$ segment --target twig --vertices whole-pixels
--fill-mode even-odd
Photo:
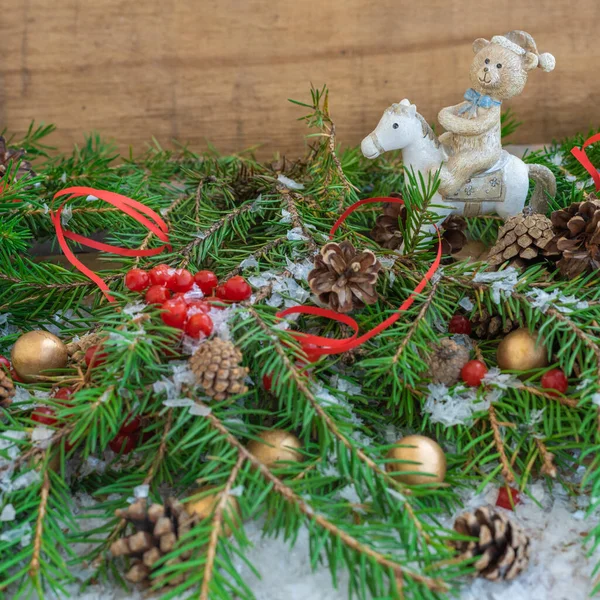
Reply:
[[[439,280],[431,286],[429,293],[418,314],[414,320],[407,333],[402,340],[393,358],[393,364],[395,365],[406,348],[420,325],[421,320],[424,318],[432,302],[438,286],[439,284]]]
[[[229,444],[236,448],[241,455],[252,464],[273,487],[273,489],[289,503],[295,505],[302,514],[336,537],[350,549],[367,556],[374,560],[381,566],[389,570],[399,577],[403,575],[420,584],[424,585],[430,590],[442,592],[447,591],[448,587],[444,582],[407,570],[401,565],[387,558],[375,550],[363,544],[351,535],[340,529],[323,516],[317,513],[298,495],[278,478],[237,440],[214,414],[210,412],[207,417],[212,427],[221,433],[227,440]],[[199,405],[205,407],[201,401],[195,400]]]
[[[514,476],[511,471],[509,462],[505,450],[496,415],[495,408],[491,404],[488,410],[490,423],[493,431],[493,435],[496,448],[500,456],[500,460],[502,465],[502,473],[506,482],[510,484],[514,482]]]
[[[220,496],[215,509],[211,527],[211,534],[206,554],[206,558],[200,596],[200,600],[209,600],[209,595],[210,591],[209,587],[212,579],[217,547],[222,528],[222,524],[223,514],[229,501],[229,494],[238,474],[240,469],[246,458],[240,451],[235,465],[232,469],[226,482],[224,489],[220,492]]]
[[[43,528],[49,495],[50,487],[51,487],[47,469],[44,472],[44,476],[40,494],[40,500],[33,544],[33,551],[29,569],[30,577],[36,578],[40,567],[40,558],[42,543]]]
[[[359,192],[358,188],[351,183],[346,176],[343,170],[341,162],[337,154],[336,147],[336,128],[335,124],[327,114],[330,126],[328,146],[330,154],[342,183],[346,193],[351,193],[353,190]],[[341,213],[344,207],[344,197],[343,193],[339,200],[338,211]]]
[[[143,484],[149,484],[152,480],[156,471],[162,460],[166,451],[167,439],[172,426],[173,416],[173,410],[172,408],[168,410],[166,422],[158,450],[153,460],[147,475],[144,480]]]
[[[222,227],[229,223],[240,215],[253,209],[253,203],[248,203],[229,213],[217,221],[210,227],[206,230],[202,231],[202,237],[197,237],[185,246],[180,253],[184,258],[181,263],[181,267],[184,268],[189,264],[191,254],[194,249]]]
[[[554,454],[548,451],[546,446],[540,438],[534,437],[535,442],[537,446],[543,461],[543,464],[540,472],[542,475],[546,475],[555,479],[557,475],[557,469],[554,463]]]
[[[277,247],[286,241],[287,241],[287,237],[280,237],[272,240],[258,249],[258,250],[248,256],[245,260],[252,258],[256,259],[260,256],[264,256]],[[238,265],[237,267],[236,267],[225,276],[225,280],[237,275],[242,271],[242,267]]]
[[[296,199],[303,199],[300,194],[290,192],[284,185],[278,183],[277,190],[285,201],[287,210],[290,213],[292,225],[296,228],[300,229],[303,235],[307,238],[306,242],[312,252],[316,252],[319,248],[312,234],[308,230],[300,217],[296,204]]]

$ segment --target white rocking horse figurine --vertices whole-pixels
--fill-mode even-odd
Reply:
[[[530,177],[536,184],[530,203],[533,212],[545,213],[548,206],[548,197],[556,194],[556,181],[553,173],[546,166],[535,164],[526,164],[520,159],[503,150],[500,160],[491,169],[474,175],[452,196],[443,199],[438,192],[432,199],[430,210],[440,216],[439,223],[449,214],[471,216],[496,213],[505,219],[522,211],[527,197]],[[394,104],[385,111],[375,130],[361,142],[361,151],[366,158],[373,159],[385,152],[401,149],[405,168],[420,172],[426,181],[430,173],[434,174],[448,157],[448,153],[424,118],[416,111],[416,106],[405,99],[398,104]],[[427,227],[430,232],[434,227]]]

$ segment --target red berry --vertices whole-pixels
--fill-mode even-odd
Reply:
[[[70,387],[65,387],[59,389],[55,392],[53,397],[58,400],[62,400],[61,404],[69,404],[71,395],[74,393],[74,389]]]
[[[471,387],[476,387],[480,385],[483,378],[487,372],[487,368],[483,362],[478,360],[471,360],[464,365],[461,371],[461,377],[466,384]]]
[[[125,277],[125,284],[128,289],[132,291],[137,291],[139,292],[144,290],[148,287],[150,282],[150,278],[147,272],[141,269],[134,268],[127,273]]]
[[[185,269],[181,269],[176,271],[176,272],[172,279],[170,286],[171,289],[176,292],[182,292],[184,293],[192,289],[194,282],[194,278],[190,272]]]
[[[205,298],[205,302],[212,308],[219,310],[225,310],[226,306],[223,304],[227,302],[223,298],[214,296],[209,297]],[[218,286],[221,287],[223,286]],[[218,292],[218,287],[217,290]]]
[[[563,371],[559,369],[552,369],[544,374],[541,379],[542,388],[556,390],[562,394],[565,394],[568,388],[568,381]]]
[[[450,320],[448,329],[450,333],[455,334],[463,334],[470,335],[472,330],[471,324],[469,320],[463,315],[455,314]]]
[[[129,420],[122,425],[119,430],[118,435],[129,435],[134,433],[140,429],[141,425],[141,418],[136,415],[134,416],[130,416]]]
[[[123,434],[118,434],[114,439],[109,442],[109,447],[116,453],[127,454],[131,452],[136,448],[137,444],[138,436],[134,434],[134,435]]]
[[[85,362],[88,367],[94,368],[102,365],[106,362],[107,354],[100,349],[98,345],[96,345],[89,347],[85,354]]]
[[[31,420],[36,422],[42,425],[54,425],[57,421],[55,414],[55,410],[51,407],[44,406],[40,406],[35,408],[31,415]]]
[[[152,285],[161,285],[170,288],[173,282],[176,271],[172,268],[165,264],[161,264],[150,270],[149,275],[150,281]]]
[[[188,307],[188,316],[190,317],[201,312],[202,313],[210,313],[211,305],[207,302],[199,300],[193,300],[187,303]]]
[[[195,282],[202,291],[204,295],[211,295],[213,290],[218,286],[218,280],[216,276],[212,271],[206,270],[201,270],[195,274],[194,278]]]
[[[163,304],[161,317],[164,323],[169,326],[181,329],[183,329],[187,316],[187,304],[180,298],[175,298],[167,300]]]
[[[501,488],[500,487],[496,503],[495,505],[509,510],[513,510],[513,505],[517,506],[516,505],[520,503],[520,496],[518,491],[512,488],[507,488],[509,487],[505,486]],[[510,503],[512,498],[512,504]]]
[[[263,388],[264,386],[265,391],[270,392],[272,388],[273,379],[271,375],[265,374],[262,378]]]
[[[165,287],[161,285],[152,285],[147,291],[145,297],[146,303],[151,304],[162,304],[169,299],[171,295],[169,290]]]
[[[235,302],[239,302],[244,301],[250,298],[252,291],[250,286],[242,276],[234,276],[217,289],[217,295],[223,294],[223,298]],[[222,286],[222,291],[219,290]]]
[[[1,355],[0,356],[0,368],[6,368],[6,370],[9,370],[11,365],[10,360],[5,357]]]
[[[13,381],[15,381],[19,383],[24,383],[24,380],[18,375],[14,369],[11,369],[10,371],[10,375]]]
[[[191,316],[188,321],[185,327],[185,331],[191,338],[199,339],[202,335],[208,337],[213,332],[213,322],[209,315],[201,312]]]

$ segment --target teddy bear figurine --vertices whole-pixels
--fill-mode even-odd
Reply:
[[[500,160],[502,152],[501,139],[501,105],[503,101],[518,95],[523,91],[530,71],[538,67],[547,72],[555,68],[555,58],[549,53],[539,54],[534,39],[527,32],[515,30],[503,36],[495,36],[489,41],[480,37],[472,44],[475,55],[470,71],[471,87],[464,95],[465,100],[460,104],[442,109],[437,118],[447,132],[438,137],[449,157],[442,166],[440,173],[440,192],[445,199],[454,197],[473,175],[490,169]]]

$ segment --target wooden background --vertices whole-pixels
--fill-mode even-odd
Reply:
[[[549,51],[557,57],[557,68],[553,73],[533,72],[523,96],[509,102],[524,124],[513,141],[523,143],[543,142],[600,125],[600,0],[133,0],[3,0],[0,22],[0,125],[21,134],[32,118],[59,126],[51,141],[64,150],[82,140],[82,133],[97,130],[115,139],[123,151],[131,144],[140,151],[153,134],[165,145],[175,138],[200,151],[209,139],[221,151],[234,151],[260,144],[263,157],[279,151],[293,156],[303,150],[305,126],[297,121],[303,110],[287,102],[288,98],[308,100],[310,81],[318,86],[327,82],[331,91],[330,108],[342,143],[355,144],[373,129],[385,106],[406,96],[416,103],[421,113],[432,123],[441,107],[459,102],[467,86],[472,40],[523,28],[535,37],[540,52]]]

